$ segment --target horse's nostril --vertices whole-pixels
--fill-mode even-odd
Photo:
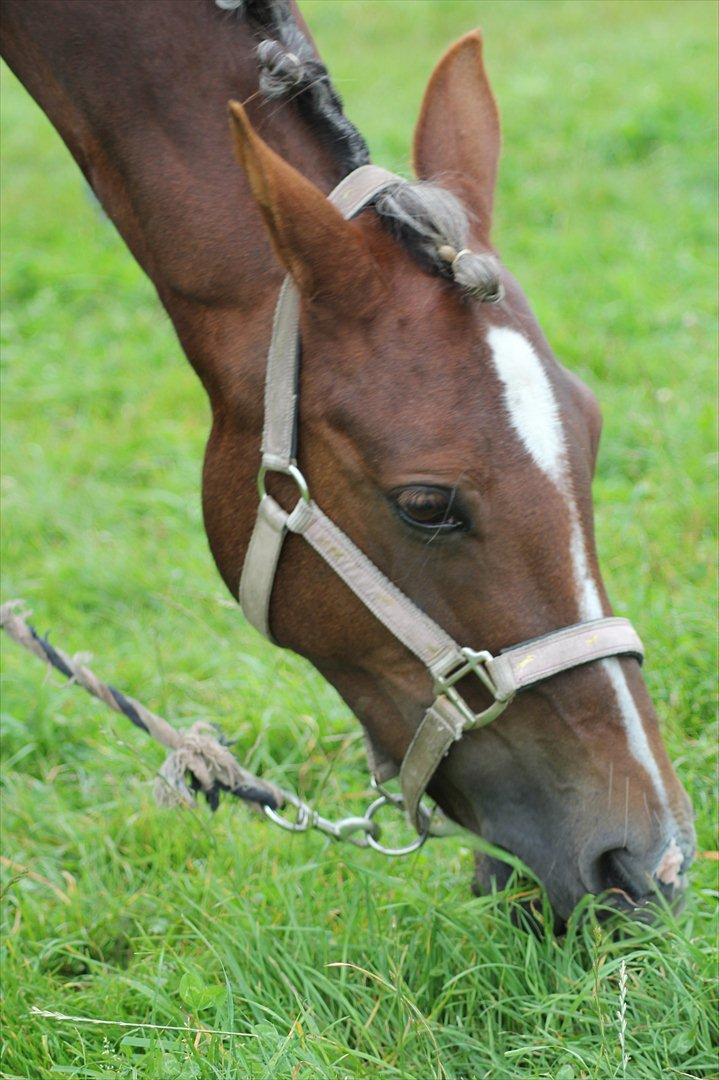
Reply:
[[[599,858],[597,868],[597,883],[600,891],[618,890],[623,893],[631,900],[636,900],[645,895],[651,890],[651,875],[639,867],[626,848],[605,851]]]
[[[610,849],[601,854],[596,862],[594,875],[596,891],[617,893],[633,903],[649,899],[659,891],[669,900],[675,899],[683,890],[684,880],[681,875],[684,859],[680,848],[672,841],[658,865],[654,859],[650,865],[648,861],[631,854],[627,848]]]

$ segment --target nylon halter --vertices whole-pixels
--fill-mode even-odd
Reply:
[[[517,692],[570,668],[611,656],[628,655],[643,660],[643,644],[627,619],[610,617],[572,625],[501,651],[498,655],[459,644],[396,587],[314,502],[296,460],[300,348],[298,291],[288,275],[281,289],[275,311],[266,374],[261,466],[258,478],[260,502],[241,577],[239,599],[248,621],[270,640],[269,607],[277,566],[287,531],[301,535],[376,617],[428,668],[436,697],[422,719],[399,768],[370,742],[370,766],[377,784],[399,774],[406,816],[421,835],[428,831],[428,816],[419,803],[442,758],[465,732],[490,724],[506,709]],[[328,197],[348,220],[360,212],[376,195],[402,178],[377,166],[365,165],[350,173]],[[267,472],[279,472],[293,478],[300,496],[296,505],[288,514],[264,488]],[[491,695],[493,703],[477,714],[460,692],[461,681],[474,675]]]

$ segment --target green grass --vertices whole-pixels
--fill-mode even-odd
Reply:
[[[698,860],[685,913],[663,913],[655,927],[622,925],[614,936],[576,918],[562,941],[513,929],[514,891],[476,901],[468,893],[472,857],[463,839],[438,842],[398,863],[310,836],[288,837],[234,804],[210,814],[161,812],[152,804],[151,779],[162,754],[130,727],[8,645],[2,686],[4,755],[3,1076],[210,1078],[495,1077],[621,1077],[616,1018],[619,963],[628,966],[628,1078],[716,1076],[714,982],[716,863]],[[311,2],[302,5],[353,117],[369,137],[377,162],[405,168],[412,125],[430,66],[453,37],[480,23],[486,32],[488,62],[505,121],[496,237],[507,262],[521,277],[558,355],[592,385],[604,407],[605,427],[596,488],[599,544],[615,609],[631,615],[649,648],[647,672],[672,757],[695,803],[700,849],[715,849],[714,625],[715,179],[713,158],[716,9],[712,3]],[[305,665],[258,640],[223,591],[207,550],[199,511],[199,475],[209,409],[147,282],[85,192],[78,171],[43,116],[6,71],[3,76],[4,174],[4,598],[22,596],[68,650],[92,648],[97,670],[179,724],[202,716],[222,723],[251,767],[300,790],[326,811],[351,812],[363,805],[365,776],[359,728],[328,687]],[[105,1020],[207,1029],[205,1034],[90,1025],[30,1016],[31,1006]]]

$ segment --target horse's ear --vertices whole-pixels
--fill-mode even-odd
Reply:
[[[457,194],[479,218],[479,227],[484,238],[488,241],[500,145],[499,113],[484,69],[481,34],[475,30],[464,36],[449,49],[438,63],[427,86],[415,132],[413,153],[415,172],[420,181],[434,179]]]
[[[357,313],[359,297],[361,310],[366,310],[380,295],[382,287],[378,268],[358,228],[344,218],[319,189],[272,150],[255,132],[244,109],[239,103],[232,101],[229,105],[231,126],[238,158],[245,172],[266,224],[277,255],[293,278],[299,290],[307,299]]]

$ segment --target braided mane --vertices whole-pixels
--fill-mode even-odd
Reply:
[[[247,21],[259,38],[256,54],[260,68],[259,90],[266,99],[290,98],[313,130],[334,153],[346,175],[370,160],[368,147],[362,135],[345,115],[341,98],[333,86],[328,72],[295,20],[290,0],[214,0],[219,9],[237,13]],[[470,229],[468,211],[454,195],[436,184],[402,181],[377,197],[374,203],[375,211],[392,233],[425,269],[457,284],[470,296],[488,302],[497,302],[503,295],[498,263],[491,254],[466,250]]]

